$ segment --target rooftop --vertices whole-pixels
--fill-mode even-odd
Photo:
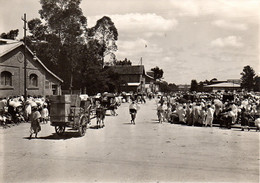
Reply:
[[[135,66],[131,65],[130,66],[128,65],[117,65],[115,66],[108,66],[108,68],[110,68],[115,72],[122,75],[134,75],[139,74],[137,75],[145,74],[144,66],[142,65],[133,65]]]

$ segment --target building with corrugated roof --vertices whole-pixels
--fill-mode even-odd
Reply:
[[[213,84],[205,86],[203,87],[205,88],[209,91],[214,91],[212,92],[221,91],[230,91],[241,90],[241,88],[240,84],[237,84],[229,82],[223,82],[221,83]]]
[[[24,43],[17,41],[4,39],[0,39],[0,97],[15,96],[24,94],[25,77],[24,72]],[[61,85],[63,80],[50,71],[34,54],[27,46],[26,49],[26,63],[27,61],[26,72],[27,95],[39,95],[43,96],[50,95],[57,95],[61,94]]]
[[[130,91],[135,92],[144,92],[145,90],[145,69],[143,65],[115,65],[113,66],[106,66],[109,68],[114,72],[118,74],[120,78],[123,83],[121,87],[122,92],[123,91],[130,92]]]

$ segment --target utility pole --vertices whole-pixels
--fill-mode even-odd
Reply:
[[[27,71],[26,67],[27,68],[26,53],[26,30],[27,30],[26,26],[27,22],[26,18],[26,14],[24,12],[24,18],[21,19],[24,21],[24,28],[23,26],[24,32],[24,99],[26,102],[27,98]]]

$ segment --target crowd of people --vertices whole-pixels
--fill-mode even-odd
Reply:
[[[180,123],[188,125],[203,126],[207,127],[208,126],[212,127],[214,124],[218,124],[222,127],[230,129],[232,125],[237,124],[241,124],[241,128],[242,130],[246,129],[250,130],[250,126],[254,126],[259,131],[260,111],[260,104],[259,95],[248,93],[227,93],[219,92],[217,93],[177,93],[171,94],[159,95],[157,101],[157,112],[159,123],[163,122]]]
[[[47,98],[40,96],[28,96],[26,100],[25,100],[23,96],[15,96],[11,97],[0,99],[0,125],[5,127],[9,125],[13,125],[18,124],[24,122],[30,122],[33,110],[33,109],[37,109],[39,112],[41,116],[40,118],[42,123],[47,123],[49,120],[49,102]]]
[[[117,116],[116,110],[122,103],[127,102],[129,103],[129,108],[130,120],[132,124],[136,124],[135,120],[137,112],[140,108],[139,104],[146,103],[146,98],[150,99],[155,98],[157,106],[158,123],[166,122],[175,123],[181,123],[186,125],[211,127],[216,124],[230,129],[232,125],[241,124],[241,130],[249,129],[254,126],[258,131],[260,126],[260,95],[249,93],[225,93],[221,92],[215,93],[202,93],[176,92],[178,93],[164,94],[160,94],[156,95],[152,93],[147,94],[135,93],[128,94],[126,93],[117,94],[105,93],[90,97],[82,96],[82,100],[88,100],[90,105],[88,105],[95,117],[98,127],[102,127],[106,126],[104,122],[107,110],[110,110],[112,116]],[[37,138],[37,134],[41,129],[40,124],[48,123],[50,119],[50,102],[47,97],[37,96],[28,96],[26,101],[23,96],[15,96],[17,97],[12,97],[0,99],[0,126],[6,127],[12,125],[24,122],[31,122],[31,137],[33,133]]]

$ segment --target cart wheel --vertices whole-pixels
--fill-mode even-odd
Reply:
[[[78,130],[79,136],[81,136],[81,137],[85,135],[87,128],[87,122],[85,117],[82,117],[80,123],[80,127],[79,125]]]
[[[59,135],[60,136],[64,134],[65,130],[65,126],[55,126],[55,130],[58,136]]]

